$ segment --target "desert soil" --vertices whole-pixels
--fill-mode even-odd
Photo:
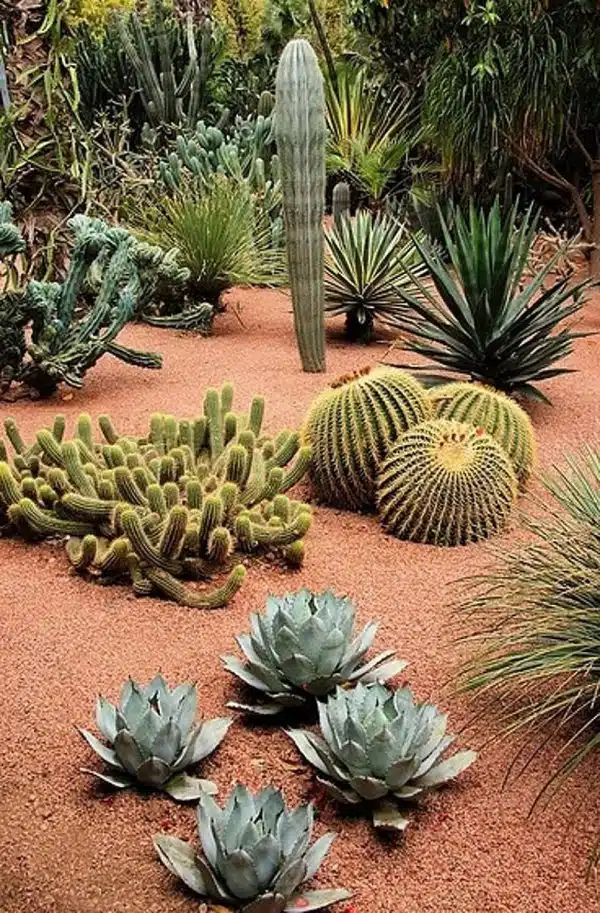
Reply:
[[[394,647],[410,664],[405,674],[420,699],[433,699],[449,712],[454,732],[466,726],[473,708],[469,699],[452,694],[452,682],[459,658],[450,607],[458,591],[455,580],[484,566],[490,555],[486,544],[451,550],[407,544],[383,535],[375,518],[318,507],[308,539],[306,567],[296,574],[264,563],[254,565],[232,606],[212,613],[182,608],[158,599],[136,599],[126,587],[96,587],[70,574],[62,545],[31,546],[16,540],[0,540],[0,660],[3,678],[0,753],[0,911],[8,913],[177,913],[197,908],[197,903],[155,859],[150,838],[158,830],[191,838],[195,831],[193,811],[158,795],[102,793],[78,768],[100,764],[74,731],[74,725],[93,727],[93,705],[99,691],[113,700],[127,675],[146,682],[158,669],[172,682],[196,680],[203,716],[222,716],[226,701],[239,695],[235,681],[222,670],[219,655],[237,650],[233,635],[248,630],[248,613],[261,609],[267,596],[305,586],[348,594],[357,602],[359,621],[379,620],[378,648]],[[584,881],[587,852],[599,821],[598,778],[590,768],[574,777],[545,814],[529,818],[527,813],[552,759],[546,755],[519,783],[503,790],[503,780],[515,746],[505,742],[484,749],[477,763],[452,787],[429,798],[402,840],[381,840],[364,819],[348,817],[315,790],[312,775],[282,730],[247,725],[240,718],[204,770],[224,795],[240,780],[254,788],[270,782],[283,789],[290,803],[315,798],[319,811],[318,831],[335,828],[340,835],[320,873],[319,886],[345,886],[354,892],[352,913],[582,913],[597,906],[597,887]],[[125,342],[164,353],[162,372],[140,372],[107,357],[88,376],[84,390],[49,401],[0,405],[1,414],[16,416],[26,437],[60,411],[72,419],[80,412],[109,413],[119,427],[142,433],[153,410],[195,415],[207,386],[233,380],[240,411],[258,391],[267,397],[267,425],[270,430],[298,426],[312,397],[334,377],[382,358],[387,346],[350,347],[334,329],[329,336],[327,375],[302,374],[294,346],[289,299],[280,292],[235,291],[210,340],[134,325],[123,334]],[[600,336],[579,340],[569,366],[578,371],[545,385],[554,407],[536,406],[531,412],[538,435],[542,469],[551,466],[583,442],[597,441],[600,429],[599,374]],[[460,732],[459,745],[479,747],[497,727],[491,715],[474,731]],[[600,329],[600,295],[586,307],[585,329]],[[230,308],[240,305],[244,329]]]

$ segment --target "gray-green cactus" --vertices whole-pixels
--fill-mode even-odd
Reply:
[[[301,753],[319,772],[318,779],[339,802],[354,805],[364,804],[371,809],[374,826],[404,831],[410,821],[399,805],[452,780],[473,763],[477,754],[472,751],[459,752],[447,760],[441,759],[456,737],[446,734],[447,717],[433,704],[417,704],[407,686],[394,692],[383,684],[359,685],[350,690],[337,689],[336,694],[318,706],[321,734],[303,730],[292,730],[288,733]]]
[[[86,768],[81,769],[109,785],[118,788],[125,788],[137,782],[147,787],[164,791],[177,800],[186,801],[198,800],[204,792],[216,793],[216,786],[209,781],[190,776],[185,771],[210,755],[223,740],[232,721],[228,718],[214,719],[194,725],[197,705],[196,687],[185,683],[171,690],[160,673],[144,687],[129,678],[122,687],[119,706],[114,706],[101,695],[96,702],[96,724],[106,742],[99,739],[86,729],[78,729],[87,744],[107,764],[108,772],[100,772]]]
[[[246,658],[244,663],[234,656],[223,656],[224,667],[261,696],[262,702],[252,705],[229,702],[229,707],[260,715],[275,715],[289,708],[303,708],[314,698],[321,698],[332,692],[336,686],[358,682],[385,681],[401,672],[407,666],[406,662],[393,659],[395,650],[388,650],[365,662],[365,658],[377,631],[377,625],[371,621],[358,635],[354,632],[355,610],[353,603],[345,597],[338,597],[328,590],[318,595],[305,589],[280,598],[269,597],[265,613],[250,615],[251,633],[235,637]]]
[[[346,182],[340,181],[335,184],[332,193],[332,215],[335,226],[339,229],[343,217],[350,215],[351,196],[350,185]]]
[[[179,838],[164,833],[154,836],[154,845],[159,858],[169,871],[206,900],[243,913],[298,913],[321,910],[350,896],[347,890],[302,891],[302,885],[316,874],[336,835],[329,832],[311,845],[314,817],[312,805],[302,806],[292,811],[286,808],[282,794],[272,786],[252,795],[245,786],[237,786],[230,796],[226,806],[221,809],[210,795],[201,795],[198,810],[199,850]]]
[[[277,71],[276,90],[275,131],[280,163],[289,276],[291,288],[295,328],[303,369],[310,372],[323,372],[325,367],[324,292],[324,247],[323,224],[325,188],[325,155],[326,131],[323,80],[316,55],[308,41],[294,38],[284,49]]]

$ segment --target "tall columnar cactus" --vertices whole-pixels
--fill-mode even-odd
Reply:
[[[509,457],[498,443],[481,428],[438,418],[410,429],[395,443],[382,463],[378,479],[377,502],[381,520],[385,528],[399,538],[445,546],[455,546],[486,538],[502,530],[506,525],[517,496],[517,479]]]
[[[526,483],[535,465],[537,448],[532,424],[526,412],[513,400],[503,393],[481,385],[466,382],[443,385],[433,388],[430,392],[430,397],[438,417],[467,423],[482,427],[497,440],[510,457],[521,486]]]
[[[334,185],[332,196],[332,214],[335,226],[339,227],[342,217],[350,214],[351,198],[350,185],[346,182],[339,182]]]
[[[431,416],[431,406],[425,389],[409,375],[394,368],[381,367],[371,370],[367,368],[356,374],[342,377],[329,389],[320,394],[309,409],[303,431],[304,438],[312,449],[311,475],[319,497],[326,503],[356,510],[372,508],[375,500],[375,482],[378,466],[391,444],[409,428],[426,420]]]
[[[309,372],[321,372],[325,369],[324,301],[324,247],[323,226],[325,183],[325,155],[326,133],[323,81],[317,58],[310,44],[305,39],[295,39],[286,46],[279,62],[276,84],[275,130],[280,162],[289,275],[292,294],[295,328],[303,369]]]
[[[311,524],[310,508],[286,494],[307,471],[311,449],[300,445],[299,435],[285,430],[273,439],[261,433],[265,401],[256,396],[247,415],[232,412],[233,389],[228,383],[220,390],[207,390],[202,415],[181,421],[170,415],[154,414],[143,438],[120,434],[106,415],[98,419],[104,442],[95,442],[91,417],[80,415],[73,439],[65,439],[65,420],[59,416],[52,427],[39,430],[34,445],[25,444],[14,421],[7,418],[4,429],[15,454],[9,464],[7,447],[0,441],[0,526],[34,540],[49,536],[68,535],[67,554],[78,574],[113,581],[130,578],[136,596],[158,594],[188,607],[213,609],[227,604],[243,582],[246,568],[235,557],[263,551],[276,552],[296,567],[303,556],[302,541]],[[189,587],[183,580],[208,580],[231,566],[225,582],[213,589]]]

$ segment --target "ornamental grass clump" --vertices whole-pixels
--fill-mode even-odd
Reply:
[[[183,801],[199,800],[204,791],[213,793],[217,790],[212,782],[187,775],[186,770],[202,761],[215,750],[224,738],[232,722],[229,718],[214,719],[194,725],[197,706],[197,696],[195,685],[183,684],[171,690],[160,673],[144,687],[130,678],[122,686],[119,706],[114,706],[101,695],[96,702],[96,724],[106,742],[103,742],[86,729],[77,729],[91,749],[106,763],[108,771],[100,772],[86,768],[81,769],[108,785],[122,789],[136,783],[151,789],[162,790],[176,800]]]
[[[382,682],[400,673],[407,666],[406,662],[393,659],[395,650],[386,650],[365,663],[366,655],[373,642],[378,625],[370,621],[359,634],[354,633],[355,607],[350,600],[327,591],[319,594],[305,590],[267,599],[266,612],[250,615],[251,633],[238,636],[237,641],[245,656],[245,663],[234,656],[223,656],[225,668],[257,693],[263,700],[252,705],[229,702],[229,707],[260,715],[275,715],[292,708],[303,708],[330,693],[339,685],[377,681]]]
[[[302,806],[289,811],[279,790],[269,787],[253,795],[245,786],[236,786],[223,809],[208,794],[201,795],[197,813],[200,846],[197,850],[187,842],[165,833],[155,836],[154,845],[159,858],[169,871],[207,901],[244,913],[301,913],[323,909],[350,896],[348,891],[341,889],[304,891],[302,886],[316,874],[336,835],[329,832],[311,845],[314,816],[312,805]]]
[[[301,753],[318,771],[317,779],[337,801],[351,805],[365,805],[371,812],[374,826],[403,831],[410,821],[400,804],[452,780],[473,763],[477,754],[472,751],[460,752],[445,760],[443,755],[456,739],[447,733],[447,715],[440,713],[436,705],[416,703],[409,688],[405,687],[395,691],[380,683],[365,685],[360,683],[348,691],[338,687],[335,694],[319,705],[320,735],[307,730],[292,729],[288,733]]]

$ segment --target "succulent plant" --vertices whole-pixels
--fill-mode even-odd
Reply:
[[[474,762],[477,753],[470,751],[460,752],[443,761],[442,756],[454,741],[454,736],[446,734],[447,718],[434,704],[417,704],[409,688],[405,687],[395,691],[380,683],[365,685],[359,683],[351,690],[338,689],[326,702],[318,705],[321,735],[305,730],[290,730],[289,734],[301,753],[321,774],[318,779],[336,800],[353,805],[367,804],[371,807],[374,826],[404,831],[410,821],[399,805],[453,779]]]
[[[323,81],[317,57],[309,42],[303,39],[294,39],[286,45],[278,65],[276,87],[275,132],[279,156],[289,276],[291,288],[295,328],[303,369],[309,372],[323,372],[325,367],[324,294],[324,255],[323,222],[326,175],[325,168],[326,127]]]
[[[350,216],[351,194],[350,185],[344,181],[339,181],[334,185],[332,193],[332,215],[334,224],[339,230],[343,216]]]
[[[227,718],[214,719],[194,725],[197,703],[196,689],[194,685],[182,684],[171,690],[160,673],[144,687],[129,678],[122,687],[119,706],[115,706],[101,696],[96,701],[96,724],[108,745],[87,730],[78,729],[85,741],[108,766],[110,771],[105,773],[83,768],[83,771],[114,787],[121,788],[133,785],[136,781],[147,787],[164,791],[179,801],[198,800],[205,791],[216,793],[216,787],[211,782],[186,775],[185,771],[205,758],[215,750],[224,738],[232,720]]]
[[[518,488],[517,479],[509,457],[498,443],[480,427],[438,419],[421,424],[410,430],[395,443],[382,463],[378,477],[377,505],[382,523],[387,530],[399,538],[445,546],[455,546],[487,538],[505,527],[515,502]]]
[[[311,476],[319,496],[325,503],[353,510],[370,509],[375,502],[375,479],[378,466],[392,443],[407,429],[428,419],[432,408],[425,389],[409,375],[392,368],[380,367],[373,370],[366,368],[356,374],[342,377],[317,397],[311,406],[305,420],[303,436],[312,449]]]
[[[479,384],[460,382],[433,387],[430,391],[430,397],[438,417],[482,427],[501,445],[511,459],[520,484],[525,485],[536,463],[536,443],[532,424],[526,412],[512,399],[501,392]]]
[[[231,794],[226,806],[222,808],[207,794],[201,796],[197,811],[200,851],[196,851],[190,844],[171,835],[161,834],[154,837],[154,845],[161,862],[191,889],[204,898],[243,913],[301,913],[323,909],[350,896],[348,891],[339,889],[303,892],[300,886],[316,874],[336,835],[328,832],[310,846],[313,828],[313,810],[310,804],[291,811],[286,808],[282,794],[272,786],[252,795],[245,786],[237,786]]]
[[[385,681],[403,670],[408,663],[392,659],[395,650],[385,651],[364,664],[364,660],[375,636],[378,626],[371,621],[356,637],[353,633],[356,612],[353,603],[345,597],[338,597],[328,590],[318,595],[303,588],[300,592],[268,598],[265,613],[251,615],[251,633],[235,638],[246,657],[245,663],[234,656],[223,656],[225,668],[269,700],[253,705],[230,702],[229,707],[263,715],[274,715],[288,708],[304,707],[311,698],[320,698],[332,692],[337,685],[356,682]]]

